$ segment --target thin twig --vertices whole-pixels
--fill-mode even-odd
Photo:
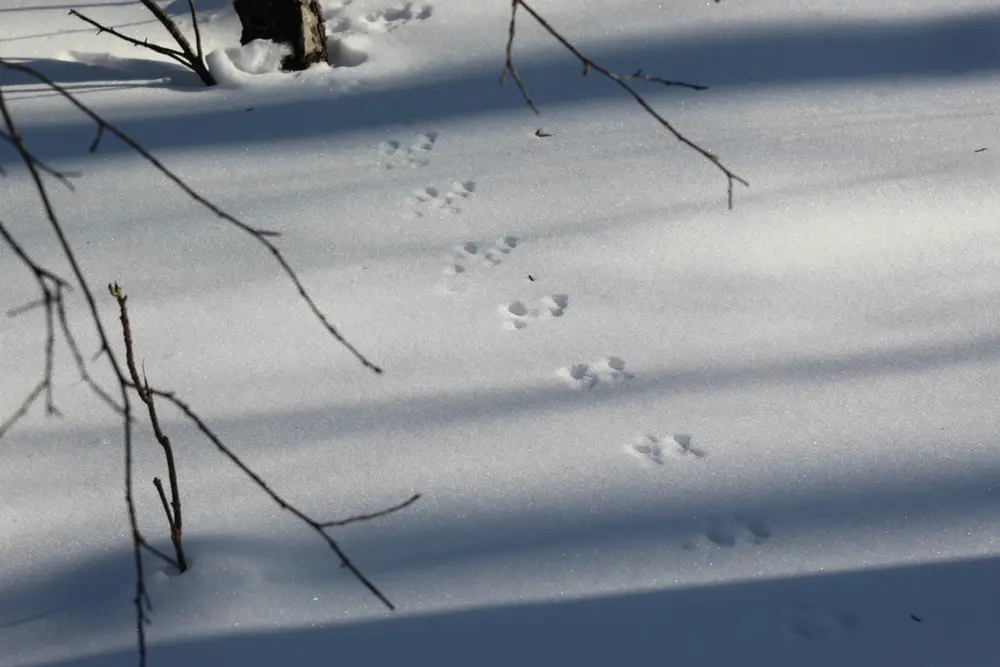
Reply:
[[[319,525],[324,528],[345,526],[352,523],[369,521],[375,519],[380,518],[399,511],[418,501],[422,497],[418,492],[406,500],[392,507],[372,513],[359,515],[340,520],[325,522]]]
[[[196,55],[199,60],[203,61],[204,56],[199,24],[195,6],[195,0],[188,0],[193,29],[195,36],[195,43]]]
[[[118,31],[112,27],[105,26],[90,18],[76,10],[73,9],[69,11],[69,15],[74,16],[93,26],[98,29],[98,34],[106,32],[135,46],[143,47],[160,54],[171,58],[188,68],[190,65],[186,58],[184,53],[178,50],[150,43],[146,40],[139,40],[128,36]]]
[[[676,129],[674,125],[652,107],[647,101],[629,82],[639,80],[670,86],[681,87],[697,90],[706,90],[705,86],[647,75],[640,70],[628,75],[620,75],[606,68],[585,55],[560,33],[542,16],[523,0],[511,0],[511,16],[506,47],[506,62],[500,78],[502,84],[508,74],[513,78],[529,108],[538,113],[538,110],[516,68],[513,57],[513,47],[516,35],[517,8],[522,8],[547,32],[582,63],[584,76],[594,71],[612,81],[624,90],[651,116],[677,140],[697,153],[707,160],[723,173],[727,180],[727,201],[729,209],[733,209],[733,182],[749,187],[748,181],[738,175],[722,162],[719,157],[701,146]]]
[[[336,540],[331,537],[324,529],[329,524],[315,520],[281,496],[216,435],[192,408],[173,393],[148,387],[149,392],[173,403],[219,451],[247,476],[276,504],[293,515],[318,533],[339,559],[342,567],[346,568],[362,585],[388,608],[394,610],[395,606],[387,597],[351,560]],[[402,505],[404,507],[416,501],[415,496]],[[380,516],[384,513],[374,513],[372,517]],[[389,511],[397,511],[394,507]]]
[[[140,399],[146,407],[155,438],[162,448],[167,467],[170,487],[170,503],[168,508],[166,497],[159,479],[154,477],[154,483],[163,501],[178,569],[183,573],[188,569],[183,543],[182,528],[182,516],[179,485],[172,445],[168,437],[163,431],[159,421],[154,400],[145,377],[140,381],[139,373],[135,362],[134,345],[127,306],[127,296],[122,288],[116,283],[108,286],[110,294],[116,299],[119,307],[119,315],[126,354],[126,364],[131,380],[130,386],[134,388]]]
[[[172,535],[176,532],[176,525],[173,519],[171,512],[162,482],[159,477],[154,477],[153,482],[158,494]]]
[[[195,72],[206,86],[216,86],[215,78],[209,71],[204,61],[201,43],[200,32],[193,6],[192,0],[190,0],[195,32],[197,39],[197,52],[193,51],[189,42],[171,18],[157,5],[151,0],[140,0],[165,28],[180,48],[176,49],[149,43],[148,40],[139,40],[128,36],[111,27],[105,26],[75,10],[70,10],[69,14],[82,20],[98,29],[99,33],[105,32],[136,46],[143,47],[172,59]]]
[[[152,0],[139,0],[151,12],[164,27],[178,45],[188,60],[191,68],[197,73],[206,86],[215,86],[216,82],[213,76],[208,70],[202,57],[200,45],[197,53],[193,52],[189,42],[173,20],[167,15],[165,11]],[[195,22],[195,28],[197,35],[197,20],[194,14],[192,4],[192,16]]]
[[[35,263],[0,222],[0,236],[33,273],[39,285],[41,298],[14,311],[19,313],[35,307],[46,308],[45,375],[11,419],[0,425],[0,437],[23,415],[38,398],[50,390],[54,353],[54,324],[57,319],[83,379],[93,391],[121,415],[123,434],[125,499],[130,529],[135,579],[133,602],[139,666],[144,667],[147,655],[145,628],[152,608],[144,576],[143,550],[180,569],[176,561],[149,543],[140,532],[134,489],[133,417],[130,389],[148,397],[167,395],[152,389],[144,379],[140,383],[133,359],[128,378],[112,346],[98,311],[94,294],[56,212],[42,174],[58,177],[30,152],[20,135],[0,85],[0,129],[3,135],[14,148],[28,171],[46,217],[83,297],[98,338],[99,345],[94,360],[105,354],[121,395],[120,405],[90,377],[69,323],[65,306],[64,291],[72,288],[69,283]],[[105,130],[122,140],[191,198],[220,217],[257,238],[274,255],[314,314],[333,336],[369,368],[378,373],[383,372],[364,357],[340,335],[319,309],[279,250],[268,240],[275,232],[250,227],[226,213],[196,192],[137,143],[82,103],[69,91],[33,68],[0,58],[0,69],[10,69],[28,74],[64,98],[94,122],[97,130],[90,150],[96,150]],[[187,405],[170,395],[169,400],[184,411],[217,446],[277,502],[319,532],[347,569],[388,607],[395,608],[345,554],[337,542],[324,532],[323,526],[286,502],[217,438]],[[161,483],[158,487],[168,517],[176,517],[175,527],[180,530],[180,509],[170,513]],[[50,392],[48,404],[54,410]]]

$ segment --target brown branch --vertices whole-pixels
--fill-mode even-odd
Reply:
[[[97,28],[99,34],[106,32],[135,46],[143,47],[160,54],[171,58],[185,66],[189,66],[184,53],[178,50],[150,43],[146,40],[139,40],[128,36],[118,31],[114,27],[105,26],[90,18],[74,9],[69,11],[69,15],[74,16]]]
[[[188,0],[188,2],[196,44],[195,47],[195,52],[198,59],[203,61],[204,55],[200,29],[195,6],[195,0]]]
[[[158,493],[171,534],[172,536],[177,532],[176,525],[171,512],[162,482],[159,477],[154,477],[153,483]]]
[[[180,569],[175,560],[146,541],[139,527],[134,489],[133,420],[130,388],[149,398],[168,395],[152,389],[145,380],[139,381],[133,353],[129,377],[114,350],[98,311],[94,294],[56,212],[43,178],[43,173],[58,178],[58,172],[49,169],[29,151],[20,135],[0,85],[0,132],[13,147],[27,169],[47,220],[83,297],[99,342],[95,360],[105,354],[121,395],[120,405],[91,378],[68,321],[63,294],[71,285],[34,262],[1,223],[0,236],[36,277],[43,297],[14,310],[19,313],[35,307],[46,307],[46,378],[34,389],[12,418],[0,426],[0,437],[46,392],[51,381],[55,320],[58,320],[68,346],[84,380],[97,395],[122,416],[125,500],[131,534],[135,582],[133,601],[139,665],[144,667],[147,654],[145,630],[151,606],[144,575],[143,550]],[[69,91],[33,68],[0,58],[0,70],[9,69],[28,74],[61,96],[94,122],[97,130],[90,150],[96,150],[105,130],[122,140],[191,198],[220,217],[258,239],[275,257],[315,316],[335,339],[343,345],[368,368],[378,373],[382,372],[344,339],[319,309],[280,251],[269,239],[276,232],[253,228],[229,215],[200,195],[137,143],[82,103]],[[187,405],[170,395],[169,400],[182,409],[217,446],[277,502],[316,530],[340,558],[342,564],[382,602],[392,608],[391,603],[363,574],[346,555],[337,542],[324,532],[323,526],[286,502],[217,438]],[[175,527],[180,528],[179,504],[175,513],[169,512],[162,486],[155,483],[169,520],[176,517]]]
[[[192,15],[199,44],[197,53],[193,52],[189,42],[173,20],[167,15],[165,11],[152,0],[140,0],[145,7],[154,15],[180,47],[189,62],[191,67],[199,76],[206,86],[215,86],[216,82],[213,76],[208,70],[202,57],[200,42],[200,33],[197,27],[197,19],[194,12],[193,3],[190,4]]]
[[[706,90],[705,86],[647,75],[638,70],[634,74],[620,75],[604,67],[582,53],[524,0],[511,0],[511,16],[506,47],[506,62],[499,81],[504,83],[508,74],[513,78],[529,108],[539,113],[514,63],[513,54],[513,47],[516,36],[517,9],[522,8],[548,33],[581,62],[585,76],[594,71],[618,85],[639,104],[642,109],[651,116],[677,140],[703,157],[723,173],[727,180],[727,200],[729,209],[733,209],[733,184],[738,183],[749,188],[749,183],[726,166],[718,156],[702,147],[675,128],[673,124],[653,108],[641,94],[629,82],[639,80],[671,86],[700,90]]]
[[[119,314],[126,354],[126,364],[131,380],[130,384],[146,407],[155,438],[162,448],[168,471],[168,479],[170,486],[170,504],[169,508],[159,479],[154,477],[154,484],[157,488],[163,501],[170,530],[171,541],[174,547],[178,570],[183,573],[189,568],[183,547],[182,532],[182,518],[179,485],[172,445],[168,437],[161,428],[153,397],[149,390],[148,383],[140,380],[135,361],[134,345],[127,307],[127,296],[122,288],[116,283],[108,286],[110,294],[116,299],[119,307]]]
[[[140,0],[166,28],[180,48],[180,50],[149,43],[148,40],[139,40],[128,36],[111,27],[105,26],[73,9],[69,10],[69,14],[78,18],[98,29],[98,34],[106,32],[135,46],[143,47],[172,59],[195,72],[206,86],[216,86],[216,81],[205,64],[201,49],[200,38],[196,17],[192,14],[195,24],[195,29],[198,36],[198,53],[193,52],[189,43],[173,21],[163,10],[150,0]]]
[[[336,540],[325,531],[326,526],[336,525],[336,522],[321,522],[314,519],[281,496],[216,435],[192,408],[173,393],[147,387],[148,392],[171,402],[181,411],[210,442],[276,504],[293,515],[316,532],[339,558],[342,567],[346,568],[361,584],[390,610],[395,610],[395,606],[379,588],[356,566]],[[419,494],[400,505],[383,512],[373,514],[372,518],[401,509],[419,499]],[[358,522],[365,519],[357,518]]]
[[[413,504],[421,498],[421,494],[417,493],[406,500],[396,505],[386,509],[371,513],[359,515],[340,520],[328,521],[319,525],[324,528],[335,527],[341,527],[352,523],[369,521],[389,515],[399,511]]]

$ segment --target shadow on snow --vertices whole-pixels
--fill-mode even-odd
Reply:
[[[600,62],[625,73],[640,67],[647,72],[705,84],[721,92],[762,87],[835,85],[850,82],[895,83],[904,78],[945,79],[952,76],[1000,71],[1000,10],[946,17],[892,21],[803,23],[657,39],[621,46],[582,47]],[[397,124],[438,122],[457,117],[523,109],[523,104],[513,84],[501,88],[496,82],[503,56],[498,52],[496,60],[387,88],[365,90],[359,93],[303,97],[297,88],[293,99],[278,99],[271,88],[265,101],[254,97],[256,90],[246,91],[255,108],[254,113],[226,110],[203,110],[179,118],[166,116],[125,121],[122,127],[152,150],[320,137]],[[594,76],[582,79],[576,62],[560,51],[544,59],[524,57],[519,61],[523,76],[542,109],[622,96],[618,86]],[[89,143],[90,128],[81,131],[83,122],[35,127],[36,151],[48,158],[82,153]],[[37,60],[30,63],[58,79],[64,76],[77,83],[87,80],[88,64],[70,65],[54,60]],[[92,67],[89,78],[104,81],[110,73],[100,67]],[[125,146],[109,139],[101,150],[120,151]],[[692,91],[670,91],[671,99],[688,99]],[[663,105],[662,88],[648,88]],[[286,122],[293,112],[297,122]]]

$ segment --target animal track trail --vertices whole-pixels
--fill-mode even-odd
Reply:
[[[555,374],[575,390],[592,390],[600,386],[619,386],[633,379],[635,375],[625,370],[625,361],[620,358],[611,356],[588,363],[579,363],[558,369]]]
[[[432,5],[409,2],[398,4],[354,18],[347,15],[347,8],[352,4],[352,0],[342,0],[324,8],[324,22],[326,26],[327,50],[331,65],[335,67],[356,67],[366,62],[369,56],[368,49],[371,35],[384,34],[395,30],[411,22],[430,18],[433,12]]]
[[[442,288],[445,293],[457,293],[466,291],[470,285],[474,275],[478,269],[488,269],[500,265],[503,261],[519,244],[518,238],[511,235],[506,235],[501,238],[491,242],[469,241],[462,241],[456,246],[448,257],[448,263],[443,272],[445,276],[445,282]]]
[[[520,330],[526,328],[531,321],[541,318],[554,317],[562,317],[569,306],[569,296],[564,294],[555,294],[541,298],[537,301],[535,306],[529,306],[519,299],[497,307],[504,320],[504,328],[512,330]]]
[[[428,212],[439,211],[454,214],[461,212],[457,202],[468,198],[476,191],[476,183],[471,180],[453,182],[449,190],[442,192],[442,190],[434,186],[428,186],[415,191],[412,193],[413,211],[416,218],[424,218]]]
[[[367,14],[358,21],[359,25],[369,33],[386,33],[397,29],[410,22],[430,18],[433,12],[433,7],[429,4],[419,4],[411,2],[405,2]]]
[[[392,139],[381,142],[378,147],[378,163],[384,170],[392,170],[403,167],[419,168],[427,166],[440,133],[430,132],[417,136],[411,144],[404,147],[403,142],[396,139]]]
[[[675,434],[666,439],[662,439],[652,434],[639,435],[634,441],[625,447],[625,451],[647,465],[662,466],[671,460],[694,460],[706,458],[706,451],[696,447],[691,444],[692,436],[685,434]]]
[[[787,630],[793,639],[816,641],[829,641],[848,640],[857,636],[861,630],[860,620],[856,614],[848,611],[823,609],[804,603],[797,603],[792,606],[791,620],[787,623]]]

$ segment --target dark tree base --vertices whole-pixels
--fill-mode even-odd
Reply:
[[[289,45],[293,53],[282,60],[282,68],[286,71],[303,70],[314,64],[328,61],[324,18],[318,0],[234,0],[233,4],[242,24],[241,44],[246,44],[259,38]]]

